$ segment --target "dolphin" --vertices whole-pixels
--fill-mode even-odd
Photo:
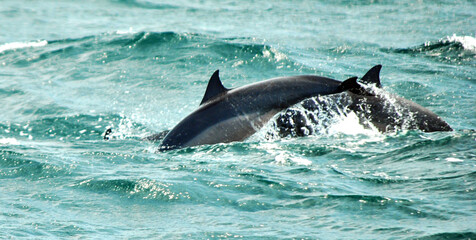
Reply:
[[[382,85],[380,81],[380,75],[381,65],[376,65],[371,69],[358,81],[360,86],[347,86],[347,91],[329,96],[324,99],[317,98],[304,100],[302,104],[304,111],[300,111],[295,109],[289,109],[279,115],[276,119],[277,130],[280,137],[293,136],[305,136],[313,133],[312,123],[317,123],[316,114],[329,114],[342,113],[346,115],[352,112],[356,114],[359,118],[359,122],[366,127],[374,127],[379,131],[383,133],[392,132],[404,129],[409,130],[420,130],[424,132],[447,131],[452,131],[452,128],[442,119],[438,115],[416,103],[393,94],[390,94],[382,90]]]
[[[365,85],[373,84],[377,89],[368,88],[352,89],[348,91],[351,101],[347,108],[356,113],[361,121],[368,121],[381,132],[393,132],[400,129],[415,130],[420,130],[424,132],[449,131],[453,130],[445,121],[436,114],[420,105],[414,102],[396,95],[387,93],[381,90],[382,86],[380,82],[379,73],[382,66],[378,65],[373,70],[368,72],[375,75],[372,77],[364,78],[361,82]]]
[[[275,78],[247,85],[233,89],[228,89],[224,87],[219,77],[219,70],[213,73],[210,79],[204,96],[198,109],[193,112],[181,121],[169,132],[165,136],[159,147],[159,151],[169,150],[200,145],[232,142],[244,140],[256,132],[274,116],[279,112],[310,97],[339,93],[356,84],[357,77],[350,78],[343,82],[324,77],[308,75]]]
[[[382,66],[377,65],[372,68],[358,81],[358,77],[352,77],[342,82],[337,80],[324,77],[308,75],[275,78],[247,85],[233,89],[228,89],[224,87],[219,77],[219,70],[215,71],[211,77],[199,108],[179,122],[171,131],[159,135],[163,140],[159,147],[159,151],[163,151],[208,144],[225,143],[244,140],[256,132],[278,113],[298,103],[310,98],[329,95],[333,96],[344,93],[350,95],[350,100],[339,103],[347,110],[357,112],[361,118],[369,119],[378,130],[384,132],[401,127],[405,124],[412,128],[428,132],[437,131],[452,131],[451,127],[438,116],[429,110],[411,101],[398,97],[393,98],[399,111],[388,107],[389,99],[380,95],[366,86],[373,83],[377,88],[381,88],[379,73]],[[408,124],[398,120],[397,115],[403,115],[412,117]],[[316,104],[326,104],[317,100]],[[156,140],[153,135],[149,140]]]

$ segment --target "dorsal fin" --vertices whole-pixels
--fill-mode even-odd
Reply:
[[[200,104],[201,105],[208,101],[216,96],[217,96],[228,91],[223,85],[219,77],[219,70],[216,70],[211,77],[208,84],[203,98]]]
[[[382,65],[377,65],[373,67],[360,79],[361,84],[362,83],[367,84],[376,84],[377,87],[381,88],[381,85],[379,75]]]
[[[338,90],[340,92],[349,91],[355,94],[367,96],[371,96],[375,95],[373,94],[368,91],[357,82],[358,77],[352,77],[344,81],[339,85]]]
[[[353,89],[359,88],[361,87],[357,82],[358,77],[352,77],[342,82],[338,87],[338,91],[341,92]]]

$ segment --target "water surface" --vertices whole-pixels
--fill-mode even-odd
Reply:
[[[139,238],[356,239],[476,239],[476,150],[475,76],[476,72],[476,4],[472,1],[360,1],[284,1],[280,2],[230,1],[37,1],[6,1],[0,4],[0,231],[3,238]],[[381,78],[385,90],[416,102],[438,114],[454,128],[453,132],[427,133],[403,130],[387,135],[361,127],[355,118],[338,118],[322,132],[301,138],[268,138],[277,129],[271,124],[245,142],[196,147],[162,153],[156,153],[158,144],[142,141],[142,137],[171,128],[197,107],[203,96],[209,77],[217,68],[226,87],[236,87],[274,77],[307,74],[324,76],[340,80],[362,75],[375,64],[383,64]],[[113,138],[107,142],[101,138],[108,127],[114,128]]]

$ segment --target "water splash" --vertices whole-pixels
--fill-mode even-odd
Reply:
[[[448,36],[445,41],[444,39],[441,41],[443,42],[447,41],[448,42],[460,43],[466,51],[467,50],[476,53],[476,38],[471,36],[458,36],[455,34],[451,35],[453,36]]]
[[[252,141],[274,141],[283,138],[309,136],[321,136],[326,137],[338,135],[358,135],[362,134],[372,136],[381,135],[376,128],[372,125],[368,119],[362,119],[354,112],[347,107],[352,100],[348,94],[343,93],[327,96],[320,96],[306,100],[289,108],[274,116],[266,126],[249,139]]]
[[[21,143],[15,138],[0,138],[0,146],[5,145],[18,145]]]
[[[124,114],[120,114],[120,119],[118,124],[117,122],[117,126],[113,123],[109,126],[106,127],[107,139],[114,139],[121,140],[133,138],[143,138],[147,136],[147,132],[144,127],[135,121],[134,120],[134,116],[130,117],[125,116]]]

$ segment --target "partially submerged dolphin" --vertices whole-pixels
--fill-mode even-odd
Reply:
[[[358,87],[347,86],[347,91],[339,94],[328,95],[323,98],[314,98],[303,101],[302,106],[302,110],[296,109],[289,109],[285,112],[281,113],[276,119],[277,130],[280,137],[293,136],[304,136],[313,134],[313,124],[317,124],[317,118],[327,120],[333,116],[341,114],[346,115],[352,112],[357,115],[361,124],[367,127],[374,127],[382,133],[400,130],[410,130],[414,129],[426,132],[445,131],[452,131],[452,129],[447,123],[434,113],[414,102],[383,91],[379,75],[381,69],[381,65],[377,65],[368,71],[366,75],[359,80],[362,85]],[[322,113],[326,117],[318,117]]]
[[[426,132],[445,131],[452,131],[451,127],[435,113],[414,102],[395,95],[386,93],[381,90],[381,85],[379,77],[380,65],[377,65],[374,70],[369,72],[375,75],[362,82],[365,84],[374,84],[378,88],[374,90],[368,88],[354,89],[350,89],[347,93],[350,95],[351,101],[348,106],[348,109],[355,112],[361,120],[368,121],[381,132],[395,131],[401,129],[414,129]]]
[[[388,125],[392,125],[392,111],[383,111],[386,105],[385,100],[357,83],[357,77],[350,78],[343,82],[328,78],[308,75],[276,78],[232,89],[225,88],[221,82],[218,70],[211,76],[204,96],[198,109],[193,112],[175,126],[164,138],[158,150],[162,151],[194,146],[208,144],[224,143],[244,140],[256,132],[274,116],[279,112],[306,99],[313,97],[348,92],[354,100],[348,103],[349,109],[369,114],[373,116],[384,115],[383,117],[375,117],[373,122],[379,130],[384,131],[388,130]],[[450,126],[435,114],[417,104],[402,98],[396,98],[401,105],[415,120],[415,128],[425,131],[448,131],[452,130]],[[368,71],[360,81],[364,84],[375,84],[380,87],[379,73],[382,65],[377,65]]]
[[[199,145],[231,142],[244,140],[256,132],[276,114],[281,111],[308,98],[320,95],[334,94],[347,90],[342,86],[352,86],[356,84],[357,76],[342,82],[328,78],[308,75],[276,78],[232,89],[226,89],[220,80],[218,69],[210,78],[205,94],[198,109],[193,112],[179,123],[166,135],[161,144],[159,150],[168,150]]]

